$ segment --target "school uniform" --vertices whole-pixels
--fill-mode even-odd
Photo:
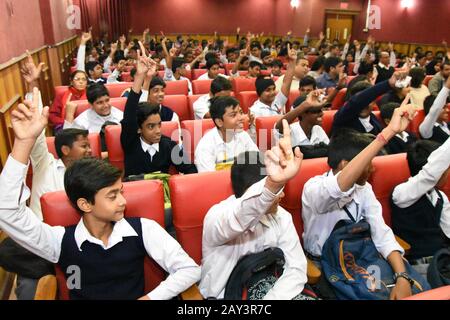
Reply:
[[[64,129],[73,128],[84,129],[89,131],[89,133],[99,133],[106,122],[116,123],[119,124],[123,117],[123,112],[115,107],[111,107],[111,113],[107,116],[102,116],[98,114],[91,108],[90,108],[82,113],[75,119],[73,123],[66,121],[64,123]]]
[[[389,143],[385,146],[385,150],[386,150],[388,154],[394,154],[403,153],[407,152],[409,146],[410,146],[417,141],[417,139],[415,135],[409,132],[405,131],[401,132],[403,133],[397,134],[388,142]]]
[[[438,119],[442,111],[446,104],[448,97],[450,93],[450,89],[444,86],[440,91],[435,100],[424,120],[420,125],[419,128],[420,135],[425,139],[429,139],[440,143],[444,143],[450,135],[450,125],[447,123],[442,123],[437,122]]]

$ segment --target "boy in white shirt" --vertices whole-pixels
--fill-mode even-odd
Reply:
[[[232,85],[230,81],[223,77],[217,77],[211,84],[210,93],[206,94],[202,96],[194,102],[193,107],[195,115],[195,119],[198,120],[211,118],[209,110],[211,104],[210,101],[212,98],[220,96],[231,96],[232,89]]]
[[[206,133],[199,142],[195,151],[195,163],[199,172],[208,172],[230,168],[233,163],[235,157],[239,154],[246,151],[259,151],[257,147],[247,132],[243,130],[245,117],[239,104],[238,100],[232,97],[218,97],[212,99],[211,103],[210,112],[211,117],[215,124],[215,128]]]
[[[412,292],[410,282],[403,276],[406,270],[403,258],[404,250],[397,242],[391,229],[385,224],[382,214],[382,208],[371,187],[367,182],[373,170],[372,159],[379,154],[388,141],[398,133],[404,131],[414,116],[414,106],[404,104],[396,109],[389,125],[371,142],[371,138],[364,134],[347,132],[332,138],[329,147],[328,164],[332,169],[326,174],[312,178],[305,184],[302,197],[302,214],[304,225],[303,239],[306,252],[319,264],[323,246],[337,223],[341,220],[348,220],[348,215],[352,215],[357,222],[364,218],[370,226],[372,240],[377,250],[389,263],[396,274],[395,278],[396,283],[390,295],[391,299],[400,299],[410,296]]]
[[[200,76],[197,80],[213,80],[217,78],[219,76],[224,77],[228,79],[229,77],[220,73],[220,63],[217,59],[213,58],[211,58],[207,60],[206,65],[208,72]]]

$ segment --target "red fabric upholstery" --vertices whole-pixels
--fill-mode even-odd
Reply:
[[[176,81],[166,81],[166,87],[164,91],[166,95],[188,95],[189,89],[187,80],[180,80]]]
[[[189,120],[193,119],[193,118],[188,107],[186,95],[166,95],[163,101],[163,105],[164,105],[172,109],[178,116],[179,117],[180,121]]]
[[[309,67],[311,68],[315,61],[316,61],[317,57],[316,55],[307,55],[307,59],[309,63]]]
[[[90,144],[92,155],[92,156],[97,158],[101,158],[101,144],[100,135],[97,133],[92,133],[88,135],[88,139]],[[59,158],[56,151],[55,142],[55,137],[53,136],[51,137],[46,137],[46,142],[48,149],[48,151],[56,158],[54,159],[59,159]]]
[[[243,91],[252,91],[256,92],[255,82],[255,78],[236,78],[232,80],[233,91],[237,94]]]
[[[198,143],[205,133],[214,127],[214,122],[210,119],[206,119],[202,120],[197,120],[183,121],[181,124],[184,150],[187,156],[193,163],[194,161],[195,149]]]
[[[347,76],[346,82],[347,86],[356,76]]]
[[[337,94],[332,102],[331,110],[337,110],[341,108],[344,104],[345,102],[344,100],[347,92],[347,88],[342,88]]]
[[[158,181],[139,181],[135,182],[124,183],[124,196],[127,201],[126,217],[142,217],[154,220],[164,227],[164,195],[162,182]],[[42,196],[41,201],[44,222],[52,226],[62,226],[67,227],[78,223],[80,216],[77,212],[71,205],[64,191],[49,193]],[[166,276],[164,270],[152,260],[147,257],[144,262],[145,282],[145,291],[150,292],[164,280]],[[59,298],[66,301],[69,297],[64,275],[61,269],[56,267],[57,275]],[[151,206],[147,205],[151,202]]]
[[[211,84],[213,80],[195,80],[192,82],[193,94],[195,95],[206,94],[210,92]]]
[[[201,264],[202,250],[202,239],[203,221],[206,214],[211,207],[226,199],[233,194],[231,184],[230,171],[228,170],[192,175],[186,175],[172,176],[169,182],[171,197],[173,217],[173,221],[176,232],[177,240],[190,257],[199,264]]]
[[[399,154],[377,157],[373,161],[374,171],[369,180],[376,196],[383,208],[383,216],[387,225],[391,226],[391,213],[390,198],[394,188],[399,184],[405,182],[410,176],[409,168],[407,162],[405,153]]]
[[[404,299],[402,300],[450,300],[450,285],[430,290],[411,296]]]
[[[427,75],[424,80],[423,83],[425,86],[429,86],[428,85],[430,81],[434,76],[432,75]]]
[[[233,68],[235,64],[236,63],[226,63],[228,64],[224,64],[224,67],[227,75],[230,75]]]
[[[302,239],[303,225],[301,214],[301,200],[304,184],[310,179],[318,175],[320,175],[328,171],[327,158],[319,158],[313,159],[303,160],[301,168],[295,177],[288,182],[285,187],[284,190],[285,197],[281,201],[281,206],[291,213],[298,234],[301,240]]]
[[[298,90],[291,90],[285,107],[286,107],[286,113],[290,111],[292,106],[295,101],[300,95],[300,91]]]
[[[237,98],[244,113],[248,113],[250,108],[258,98],[256,91],[243,91],[236,94]]]
[[[123,92],[127,89],[132,87],[133,83],[129,82],[121,82],[117,83],[107,84],[105,85],[109,92],[111,98],[114,98],[121,97]]]
[[[267,117],[258,117],[255,119],[255,123],[257,135],[257,145],[259,149],[263,152],[270,149],[275,142],[276,141],[273,136],[273,131],[275,123],[282,117],[280,116],[271,116]]]
[[[61,100],[62,97],[68,89],[70,87],[66,86],[58,86],[54,87],[54,92],[55,96],[54,101],[58,99],[58,100]],[[59,96],[59,99],[58,98]]]
[[[124,169],[124,155],[120,140],[121,130],[121,126],[114,125],[116,126],[107,126],[105,130],[105,140],[108,152],[109,162],[114,166],[122,170]],[[161,133],[166,136],[170,138],[178,143],[180,135],[178,126],[178,122],[162,122],[161,129]]]
[[[420,124],[424,121],[425,117],[425,113],[424,110],[419,110],[413,120],[411,121],[410,126],[410,131],[418,136],[420,136],[419,132],[419,128]]]
[[[73,101],[77,104],[77,108],[75,114],[75,118],[85,111],[90,108],[90,103],[86,100],[80,100],[76,101]],[[115,107],[119,110],[124,111],[127,99],[128,98],[111,98],[110,101],[111,106]]]
[[[77,71],[77,66],[73,66],[71,67],[70,68],[70,74],[75,73],[73,72]]]
[[[187,97],[188,101],[189,111],[193,118],[195,119],[195,114],[194,110],[193,105],[203,94],[196,94],[188,96]],[[195,89],[193,89],[194,91],[195,93]]]
[[[325,111],[324,112],[322,126],[323,129],[327,134],[329,137],[331,132],[333,121],[334,121],[334,117],[337,111],[335,110],[327,110]]]
[[[121,75],[121,80],[124,82],[133,82],[133,80],[131,76],[131,73],[129,72],[122,72]]]

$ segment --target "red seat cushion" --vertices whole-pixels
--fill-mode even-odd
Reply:
[[[322,113],[324,113],[323,116],[322,127],[328,136],[330,136],[331,131],[333,122],[334,121],[334,117],[337,111],[335,110],[327,110]]]
[[[270,116],[268,117],[258,117],[255,119],[255,123],[257,135],[257,145],[259,149],[263,152],[270,149],[275,142],[273,135],[273,131],[275,123],[282,117],[280,116]]]
[[[196,120],[184,121],[181,123],[183,143],[184,150],[188,159],[190,159],[193,164],[194,161],[195,149],[203,136],[208,131],[215,127],[214,122],[210,119],[205,119],[201,120]]]
[[[163,101],[163,104],[173,110],[178,116],[180,120],[181,121],[188,120],[192,120],[193,118],[187,103],[187,99],[186,95],[165,95],[165,97]]]
[[[258,97],[256,91],[242,91],[237,94],[237,98],[244,113],[248,113],[250,109],[250,108],[258,99]]]
[[[211,84],[213,80],[194,80],[192,83],[193,90],[193,94],[195,95],[206,94],[210,92]]]
[[[345,97],[347,92],[347,88],[342,88],[337,94],[333,100],[332,103],[331,109],[334,110],[338,110],[344,105],[345,101]]]

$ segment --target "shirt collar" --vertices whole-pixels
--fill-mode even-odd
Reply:
[[[59,169],[63,169],[65,170],[66,168],[62,160],[61,159],[57,159],[56,162],[56,166],[59,171]]]
[[[92,236],[89,232],[84,224],[83,219],[80,220],[76,227],[74,235],[77,246],[80,252],[82,251],[81,246],[85,241],[102,246],[106,250],[123,241],[123,238],[126,237],[139,236],[136,232],[126,220],[127,219],[123,219],[115,223],[106,248],[102,241]]]
[[[383,63],[379,62],[378,65],[379,67],[385,69],[385,70],[389,70],[389,67],[384,65]]]
[[[156,152],[159,152],[159,143],[149,144],[145,142],[142,138],[140,138],[141,142],[141,146],[144,152],[147,152],[152,149],[156,150]]]
[[[221,133],[220,133],[218,128],[216,127],[211,130],[214,130],[213,136],[214,138],[214,143],[217,147],[218,146],[222,145],[226,143],[222,137]],[[233,141],[236,137],[237,133],[236,133],[232,135],[232,139],[228,143]]]

